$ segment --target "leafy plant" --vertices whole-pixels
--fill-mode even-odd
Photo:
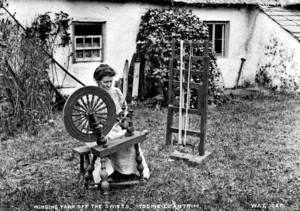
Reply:
[[[1,21],[0,31],[2,48],[0,52],[0,67],[1,83],[0,88],[2,95],[2,102],[6,102],[5,107],[1,113],[0,120],[1,123],[0,132],[8,132],[8,135],[13,135],[17,129],[28,131],[32,134],[37,134],[39,125],[45,122],[51,117],[54,93],[53,87],[50,81],[48,73],[51,64],[51,60],[46,52],[52,55],[58,45],[67,45],[70,39],[68,32],[69,24],[68,26],[69,19],[66,13],[61,12],[56,14],[52,17],[50,13],[46,13],[37,17],[33,22],[31,26],[27,28],[25,32],[21,30],[19,26],[15,24],[7,17],[2,17]]]
[[[300,77],[297,70],[294,58],[294,51],[281,41],[278,38],[274,33],[272,35],[269,41],[265,46],[264,55],[258,65],[258,71],[256,74],[255,80],[259,85],[264,86],[273,90],[288,91],[295,91],[299,90],[300,84]]]
[[[159,94],[163,96],[166,101],[167,98],[168,82],[168,71],[172,48],[171,43],[172,39],[188,41],[194,41],[201,44],[193,50],[193,55],[202,55],[204,50],[204,40],[208,38],[208,28],[197,16],[193,15],[191,11],[171,8],[172,9],[150,9],[142,17],[137,38],[137,53],[146,60],[145,77],[146,86],[145,90],[147,90],[146,96],[151,97]],[[220,71],[216,63],[216,59],[209,45],[209,54],[210,58],[208,74],[209,78],[209,103],[221,104],[225,99],[223,93],[223,87],[220,75]],[[176,54],[179,54],[179,45],[175,45],[175,50]],[[193,69],[198,69],[202,64],[194,64]],[[194,81],[202,81],[201,75],[200,78],[193,78]],[[189,49],[187,45],[184,52],[189,53]],[[179,69],[179,62],[173,65]],[[195,98],[195,90],[192,94],[192,99]]]

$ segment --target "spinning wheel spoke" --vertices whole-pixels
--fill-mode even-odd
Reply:
[[[78,102],[74,105],[73,110],[75,110],[79,112],[86,112],[85,108]]]
[[[83,132],[84,127],[85,129],[86,124],[88,124],[88,120],[86,119],[84,119],[84,122],[83,120],[79,126],[81,126],[81,127],[80,131]]]
[[[88,113],[90,110],[90,104],[89,99],[89,95],[87,95],[89,94],[85,95],[87,107],[88,109]]]
[[[97,111],[100,107],[101,108],[104,103],[103,100],[102,102],[94,107],[93,111]],[[105,105],[104,106],[105,108]]]
[[[94,101],[95,95],[92,95],[92,98],[90,104],[91,111],[93,111]]]
[[[86,103],[84,102],[83,98],[84,97],[80,98],[80,100],[83,105],[85,109],[85,111],[88,111],[88,108]]]
[[[91,127],[90,129],[90,125],[88,121],[87,120],[87,124],[86,122],[84,129],[85,127],[85,131],[88,135],[90,131],[92,132]]]
[[[98,113],[100,111],[102,111],[107,108],[105,105],[103,107],[99,108],[94,112]]]
[[[84,112],[81,110],[79,110],[75,108],[73,108],[72,111],[72,116],[85,116],[85,112]]]
[[[93,112],[95,108],[101,99],[102,98],[97,97],[96,101],[94,105],[92,105],[92,110]],[[94,95],[93,94],[93,96],[94,96]]]
[[[72,117],[79,117],[77,116],[85,117],[85,115],[83,114],[74,113],[73,112]]]
[[[88,124],[88,128],[87,133],[89,134],[93,132],[93,131],[89,123]]]
[[[83,116],[80,118],[76,118],[78,119],[74,118],[74,122],[82,121],[83,119],[87,119],[85,118],[87,117]]]
[[[91,112],[92,110],[92,104],[90,100],[90,95],[86,95],[87,102],[88,112]],[[93,94],[93,96],[94,96],[94,95]]]
[[[97,118],[95,119],[100,119],[107,120],[107,116],[100,115],[96,114],[93,115]]]

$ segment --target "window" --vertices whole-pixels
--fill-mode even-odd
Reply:
[[[204,22],[207,24],[209,32],[209,38],[212,43],[212,46],[217,56],[220,56],[225,57],[227,53],[228,47],[228,35],[229,23],[227,22],[212,22],[206,21],[208,22]]]
[[[91,61],[102,61],[103,59],[103,26],[104,22],[73,22],[73,31],[74,37],[73,41],[74,45],[73,44],[74,50],[74,61],[76,62]]]

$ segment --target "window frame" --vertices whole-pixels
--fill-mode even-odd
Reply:
[[[72,22],[72,37],[73,43],[72,41],[73,55],[73,61],[74,63],[85,62],[98,62],[96,61],[103,62],[104,60],[104,35],[105,21],[89,21],[91,20],[85,21],[86,20],[83,21],[77,20]],[[85,35],[80,35],[76,36],[75,33],[75,26],[77,26],[78,25],[100,25],[102,33],[98,35],[89,35],[83,36]],[[92,38],[92,41],[91,41],[93,44],[93,38],[100,38],[100,45],[96,47],[92,46],[86,47],[78,47],[77,44],[77,39],[80,38],[84,38],[82,39],[88,38]],[[98,57],[89,57],[77,58],[77,56],[76,51],[81,50],[94,50],[96,49],[100,50],[100,56]]]
[[[212,25],[212,47],[216,56],[219,57],[227,57],[228,53],[229,41],[229,30],[230,22],[228,21],[204,21],[204,22],[208,27],[208,25]],[[217,24],[222,25],[223,30],[222,37],[222,53],[216,53],[215,50],[215,28]]]

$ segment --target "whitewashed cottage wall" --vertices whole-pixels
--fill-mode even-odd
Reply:
[[[36,16],[47,11],[54,12],[64,11],[70,15],[73,20],[99,20],[106,21],[104,33],[104,58],[103,62],[111,65],[117,72],[117,77],[121,77],[124,65],[126,59],[130,61],[136,49],[136,37],[141,19],[141,16],[150,8],[159,7],[154,5],[138,3],[115,3],[91,1],[43,0],[10,0],[8,9],[12,12],[16,13],[16,17],[23,25],[29,25]],[[271,29],[282,31],[279,27],[273,26],[267,18],[256,10],[252,10],[245,8],[201,8],[191,7],[194,14],[204,21],[229,21],[229,30],[228,49],[225,57],[218,57],[217,62],[221,70],[224,79],[225,87],[230,88],[235,85],[242,56],[247,59],[243,72],[242,79],[253,80],[256,71],[256,67],[262,45],[259,41],[261,40],[264,33],[260,32],[265,26]],[[69,71],[77,77],[83,82],[88,85],[94,84],[92,76],[94,70],[101,62],[88,62],[74,63],[70,59]],[[60,63],[66,66],[67,56],[70,52],[68,48],[58,50],[55,56]],[[63,85],[79,86],[70,79],[67,79]],[[62,71],[58,71],[61,79],[64,75]],[[70,89],[69,93],[75,90]],[[263,23],[263,26],[259,25]]]
[[[247,70],[243,72],[243,79],[245,80],[254,81],[256,70],[257,72],[259,62],[265,60],[264,51],[265,47],[269,42],[270,38],[273,36],[277,37],[279,42],[283,43],[286,47],[289,52],[294,52],[294,59],[290,62],[295,64],[293,66],[289,66],[287,71],[292,74],[300,74],[300,42],[295,39],[291,34],[283,29],[280,25],[275,22],[262,12],[260,12],[257,17],[254,32],[250,43],[249,50],[247,55],[248,59],[245,65],[245,70]]]

